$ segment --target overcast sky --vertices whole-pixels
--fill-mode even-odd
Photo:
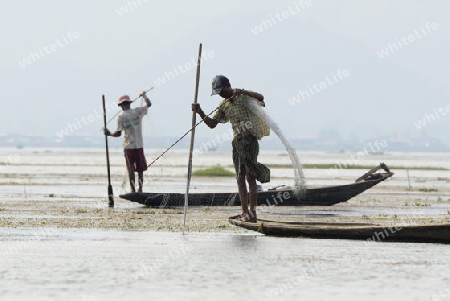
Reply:
[[[149,94],[153,105],[144,123],[144,135],[179,136],[191,127],[190,105],[194,100],[195,70],[192,62],[196,60],[199,42],[203,43],[203,57],[198,101],[207,113],[221,102],[218,96],[211,97],[211,80],[217,73],[228,76],[233,86],[258,91],[265,96],[268,111],[288,138],[314,136],[325,130],[336,129],[345,137],[356,135],[365,139],[379,135],[419,135],[424,132],[449,142],[450,109],[449,26],[450,3],[443,1],[388,0],[366,1],[359,0],[335,1],[265,1],[261,0],[237,1],[147,1],[143,0],[73,1],[2,1],[1,23],[2,39],[1,73],[3,115],[0,134],[37,134],[55,137],[71,123],[79,126],[69,131],[71,135],[98,134],[103,124],[101,113],[101,97],[104,93],[110,106],[108,118],[113,116],[119,109],[115,104],[122,94],[128,94],[133,98],[142,90],[156,86]],[[214,132],[201,125],[197,133],[204,136],[227,132],[230,125],[222,126]],[[116,128],[115,119],[108,127],[112,130]]]

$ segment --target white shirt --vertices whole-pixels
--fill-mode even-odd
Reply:
[[[148,106],[143,106],[121,112],[118,117],[118,126],[117,131],[124,131],[124,140],[123,145],[124,149],[134,149],[143,148],[142,124],[142,120],[143,116],[147,114]]]

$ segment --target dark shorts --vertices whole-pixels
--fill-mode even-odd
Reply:
[[[270,182],[270,169],[264,165],[257,162],[257,157],[259,153],[259,144],[257,139],[254,135],[249,135],[244,137],[239,134],[232,140],[233,152],[233,163],[235,168],[236,174],[238,174],[243,172],[248,173],[257,180],[263,183]]]
[[[126,149],[124,150],[124,154],[126,162],[128,172],[142,172],[147,170],[147,164],[143,149],[144,148],[140,148],[138,149]]]

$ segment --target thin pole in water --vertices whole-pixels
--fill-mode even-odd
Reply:
[[[114,206],[114,199],[110,176],[110,168],[109,153],[108,142],[108,138],[105,134],[106,150],[107,167],[108,181],[108,206],[111,208],[115,207]],[[103,94],[102,96],[103,110],[104,124],[104,128],[106,128],[106,114],[105,97]]]
[[[184,221],[183,234],[185,229],[186,221],[186,217],[188,205],[188,199],[189,189],[192,172],[192,163],[193,149],[195,133],[196,119],[196,113],[197,112],[193,111],[192,116],[192,127],[190,145],[189,153],[188,170],[186,190],[185,198],[184,211]],[[197,64],[196,80],[196,84],[194,100],[194,104],[197,104],[198,90],[199,86],[200,74],[200,68],[202,45],[200,42],[199,48]]]
[[[410,178],[409,174],[409,170],[407,168],[406,171],[407,175],[408,183],[409,188],[407,189],[411,190]]]

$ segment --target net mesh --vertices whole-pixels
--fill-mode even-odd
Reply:
[[[281,130],[277,124],[268,114],[262,106],[258,103],[256,99],[250,99],[247,103],[249,108],[269,126],[276,134],[280,139],[285,147],[290,157],[292,163],[294,167],[294,181],[293,192],[295,196],[299,199],[303,198],[306,194],[307,187],[306,182],[300,161],[295,151],[288,141],[284,136]]]
[[[163,152],[155,155],[156,159],[149,164],[149,169],[144,174],[144,191],[153,191],[153,193],[148,193],[138,196],[140,198],[133,201],[156,207],[163,208],[184,206],[186,194],[178,188],[176,193],[169,192],[174,188],[166,184],[153,184],[160,182],[159,177],[171,177],[166,172],[180,166],[178,161],[175,165],[168,157],[166,153],[187,135],[188,131]],[[293,200],[301,200],[306,194],[307,187],[301,164],[296,152],[284,136],[281,130],[277,124],[255,98],[250,98],[245,104],[248,108],[251,111],[268,125],[273,132],[277,135],[285,147],[293,166],[294,176],[294,183],[289,193]],[[240,204],[239,196],[236,192],[222,193],[197,193],[197,190],[191,189],[188,196],[189,206],[235,206]],[[266,200],[268,205],[277,203],[278,192],[272,193],[259,194],[259,203]],[[126,169],[121,186],[125,189],[128,183]],[[161,140],[158,146],[153,143],[152,147],[163,147]],[[257,168],[266,168],[263,164],[257,163]],[[153,163],[162,163],[161,166],[153,165]],[[249,149],[248,153],[252,153],[253,149]],[[235,167],[242,165],[234,163]],[[211,114],[217,110],[217,108],[210,113]],[[148,159],[152,157],[147,155]]]

